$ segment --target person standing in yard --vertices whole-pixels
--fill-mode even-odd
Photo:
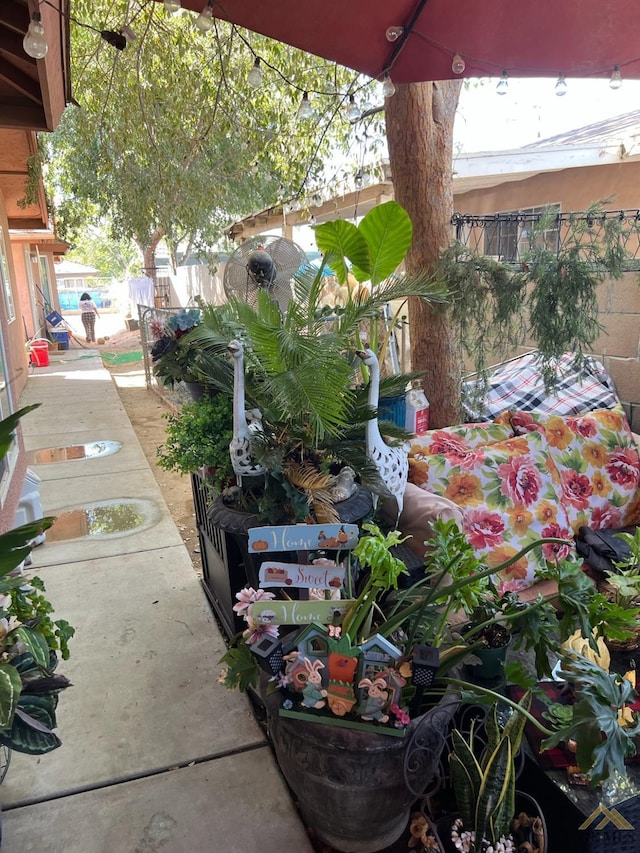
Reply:
[[[79,304],[81,312],[81,318],[85,331],[87,343],[96,342],[95,333],[95,320],[99,315],[97,308],[91,297],[88,293],[84,292],[80,298]]]

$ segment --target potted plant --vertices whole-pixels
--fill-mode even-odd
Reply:
[[[629,556],[624,560],[614,561],[615,571],[606,571],[606,580],[599,582],[598,586],[600,591],[613,603],[626,610],[640,607],[640,528],[636,528],[633,533],[623,531],[615,534],[629,549]],[[638,648],[640,644],[640,620],[639,618],[632,636],[625,640],[617,640],[609,636],[608,643],[612,650],[629,650]]]
[[[41,578],[24,576],[23,565],[31,550],[33,541],[53,523],[53,518],[48,517],[26,524],[0,535],[0,744],[14,750],[31,754],[43,754],[61,746],[61,741],[53,731],[56,725],[55,711],[59,692],[71,684],[64,676],[55,673],[59,654],[65,659],[69,657],[68,642],[75,630],[64,620],[51,619],[52,606],[45,596],[45,588]],[[22,409],[0,422],[0,459],[5,457],[20,418],[38,406],[34,405]]]

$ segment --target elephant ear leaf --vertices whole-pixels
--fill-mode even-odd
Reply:
[[[37,755],[49,752],[61,745],[61,740],[50,730],[56,726],[55,710],[55,701],[53,696],[36,696],[30,695],[21,697],[13,720],[11,730],[0,733],[0,742],[18,752]]]
[[[412,242],[413,228],[410,217],[403,207],[393,200],[371,209],[360,223],[358,229],[367,242],[370,260],[367,268],[359,269],[354,261],[353,273],[358,281],[371,280],[372,286],[379,284],[393,274],[404,259]]]
[[[362,269],[366,272],[364,280],[368,279],[370,266],[369,251],[366,239],[354,224],[343,220],[335,220],[324,223],[315,227],[315,237],[318,248],[325,256],[324,261],[334,272],[338,281],[342,285],[346,283],[349,270],[344,258],[349,259],[354,269]]]

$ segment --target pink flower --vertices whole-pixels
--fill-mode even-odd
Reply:
[[[277,638],[279,635],[278,627],[275,625],[260,623],[256,622],[249,618],[247,618],[248,627],[243,633],[243,638],[248,645],[252,645],[258,642],[266,636]]]
[[[466,510],[464,518],[463,529],[471,545],[476,549],[481,549],[487,547],[494,547],[502,543],[505,527],[503,519],[498,513],[494,513],[482,508]]]
[[[526,432],[532,432],[537,431],[544,432],[544,428],[528,413],[524,412],[510,412],[510,420],[516,434],[520,435]]]
[[[391,713],[395,716],[396,720],[396,726],[401,727],[407,725],[410,721],[409,715],[396,704],[391,704],[390,709]]]
[[[623,486],[635,486],[638,482],[640,475],[638,457],[638,453],[635,449],[617,447],[609,456],[607,463],[605,467],[612,481],[617,484]]]
[[[590,526],[594,529],[614,529],[622,526],[622,514],[619,509],[610,504],[599,507],[595,507],[591,513],[590,518]]]
[[[589,499],[593,493],[591,482],[587,476],[578,472],[573,469],[564,469],[561,474],[563,498],[573,506],[580,510],[584,510],[588,508],[589,504]]]
[[[568,541],[566,545],[548,543],[542,546],[542,550],[544,559],[554,563],[556,559],[563,559],[568,558],[571,552],[571,545]],[[568,540],[572,540],[572,533],[567,527],[561,527],[558,523],[554,522],[541,530],[541,536],[544,538],[555,538]]]
[[[501,488],[502,493],[516,504],[532,505],[538,498],[542,484],[541,475],[533,463],[528,457],[520,456],[511,457],[508,462],[498,465],[497,473],[502,481]]]
[[[236,597],[240,603],[233,605],[233,610],[237,613],[247,618],[251,605],[255,602],[263,600],[272,600],[276,597],[273,593],[265,590],[254,590],[253,588],[247,587],[236,593]]]
[[[579,417],[568,423],[570,427],[576,434],[578,434],[585,438],[590,438],[596,435],[597,429],[594,419],[589,417]]]

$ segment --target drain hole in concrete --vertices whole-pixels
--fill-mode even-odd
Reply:
[[[157,506],[150,501],[131,499],[123,499],[102,502],[74,509],[58,514],[55,521],[46,534],[46,542],[53,542],[88,537],[96,539],[113,538],[137,532],[156,523],[160,517],[160,512]]]
[[[27,452],[27,464],[44,464],[97,458],[114,454],[122,448],[122,442],[107,440],[54,448],[48,448]]]

